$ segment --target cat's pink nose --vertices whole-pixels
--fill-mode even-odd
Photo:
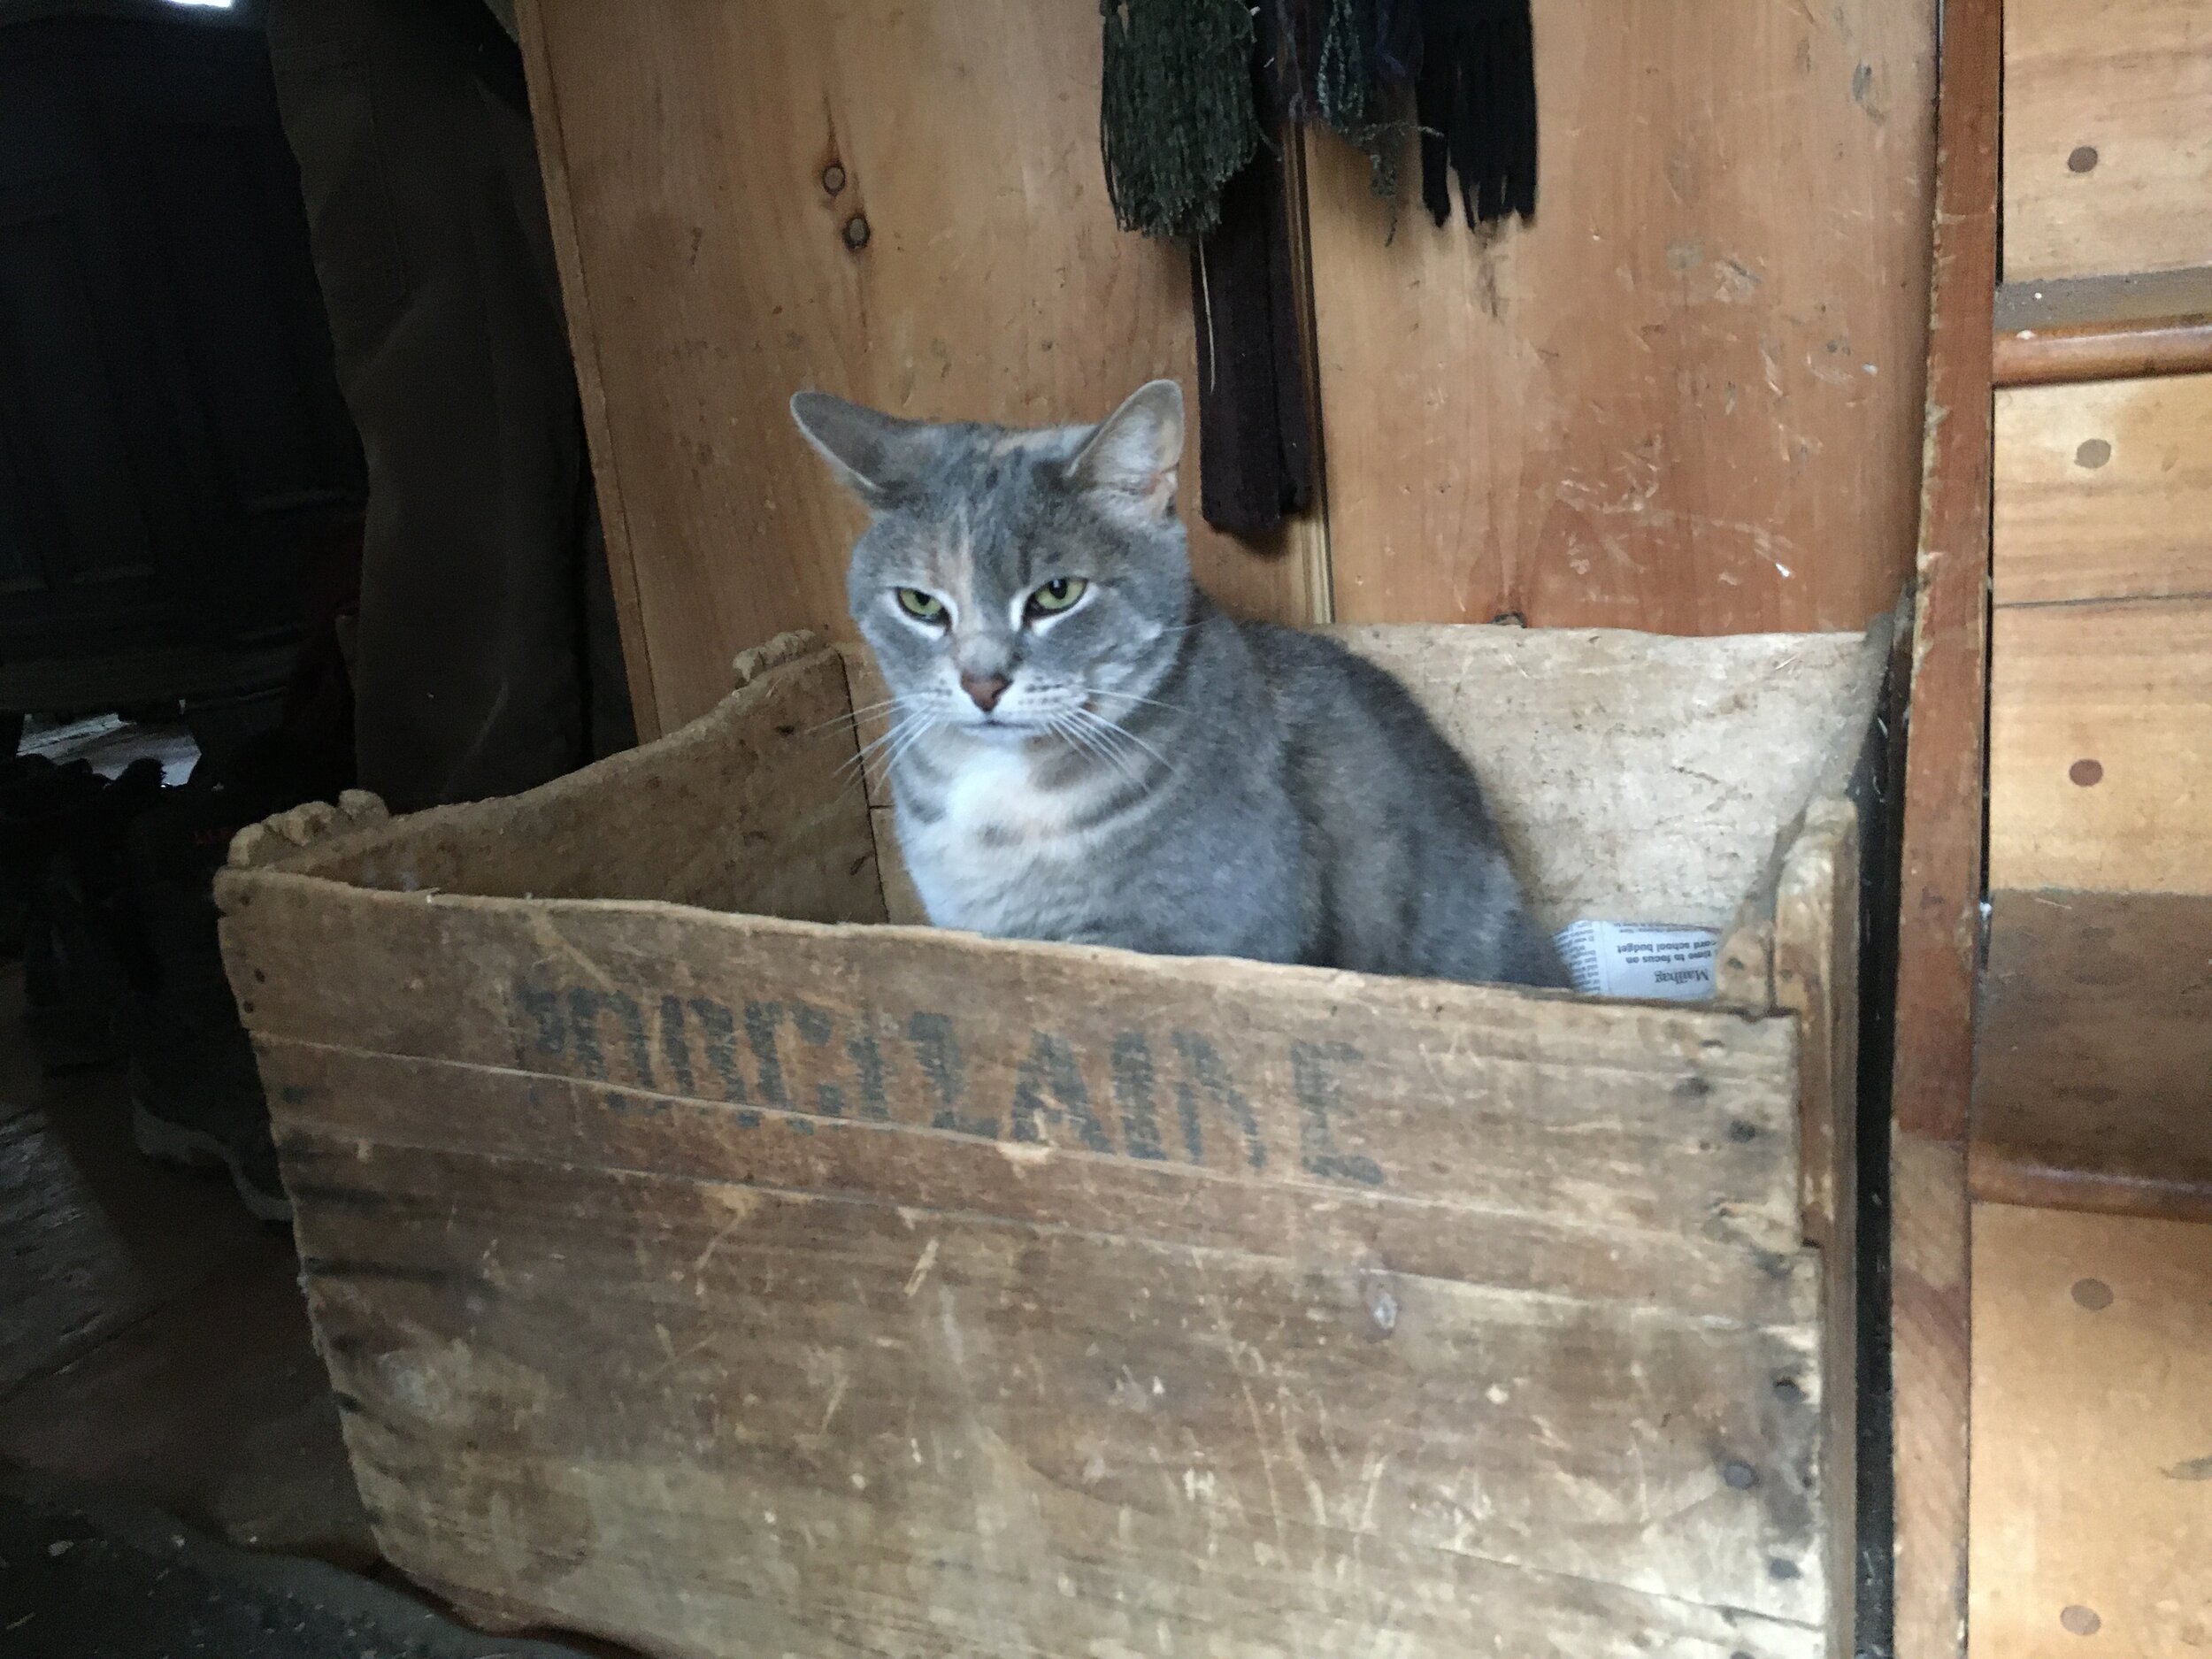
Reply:
[[[1009,679],[1002,675],[982,675],[963,672],[959,678],[959,683],[979,709],[986,712],[992,711],[1010,684]]]

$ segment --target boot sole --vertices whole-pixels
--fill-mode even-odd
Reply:
[[[189,1168],[227,1170],[239,1198],[250,1215],[265,1223],[288,1223],[293,1217],[289,1201],[261,1192],[248,1181],[235,1156],[215,1136],[157,1118],[137,1101],[133,1103],[133,1134],[137,1148],[150,1159]]]

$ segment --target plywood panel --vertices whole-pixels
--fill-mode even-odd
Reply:
[[[2139,1187],[2134,1204],[2156,1203],[2176,1187],[2200,1186],[2212,1198],[2212,897],[2169,894],[2101,894],[2060,890],[1993,893],[1978,1056],[1974,1129],[1978,1187],[1998,1168],[2102,1178]]]
[[[1993,511],[1993,595],[1996,604],[2212,594],[2212,374],[2008,388],[1997,394]]]
[[[2195,0],[2010,0],[2005,9],[2004,276],[2007,282],[2200,265],[2212,257],[2212,13]]]
[[[1179,375],[1194,390],[1188,264],[1176,250],[1117,232],[1103,188],[1096,128],[1100,27],[1095,8],[994,0],[764,0],[741,7],[697,0],[522,0],[534,103],[612,557],[634,595],[627,649],[645,661],[648,730],[672,730],[720,696],[731,653],[789,627],[845,634],[844,555],[862,520],[791,426],[785,403],[795,389],[818,387],[911,416],[1037,424],[1100,418],[1146,378]],[[1256,552],[1198,526],[1192,550],[1202,581],[1238,608],[1292,621],[1325,614],[1318,541],[1293,535],[1293,551]]]
[[[1406,211],[1390,238],[1389,209],[1369,196],[1364,161],[1335,143],[1315,148],[1313,256],[1337,615],[1340,620],[1479,620],[1516,611],[1539,626],[1613,625],[1686,634],[1860,626],[1893,603],[1909,568],[1916,508],[1930,227],[1933,9],[1925,0],[1845,0],[1834,5],[1539,0],[1534,12],[1544,136],[1542,206],[1535,223],[1490,241]]]
[[[1993,888],[2069,887],[2109,891],[2212,894],[2212,598],[2000,608],[1994,614],[1990,718],[1990,884]]]
[[[2212,1647],[2212,1227],[1980,1204],[1975,1210],[1971,1651],[1978,1659],[2069,1659],[2100,1653],[2180,1657]]]

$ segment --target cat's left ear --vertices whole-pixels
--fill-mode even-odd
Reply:
[[[1069,465],[1069,479],[1080,488],[1128,502],[1141,510],[1164,518],[1173,511],[1185,430],[1185,402],[1179,382],[1160,379],[1141,388],[1094,429]]]

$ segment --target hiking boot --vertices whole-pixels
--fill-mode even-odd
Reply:
[[[132,1025],[130,1073],[134,1135],[142,1152],[167,1162],[227,1168],[247,1210],[265,1221],[289,1218],[255,1057],[224,969],[212,886],[235,831],[304,799],[295,782],[273,775],[235,784],[207,774],[204,768],[129,827],[125,853],[132,922],[143,953]]]
[[[169,1055],[161,1064],[134,1056],[130,1068],[134,1139],[141,1153],[162,1162],[194,1168],[224,1168],[247,1211],[265,1223],[288,1223],[293,1212],[282,1183],[271,1132],[269,1115],[250,1042],[242,1029],[215,1034],[188,1052]]]

